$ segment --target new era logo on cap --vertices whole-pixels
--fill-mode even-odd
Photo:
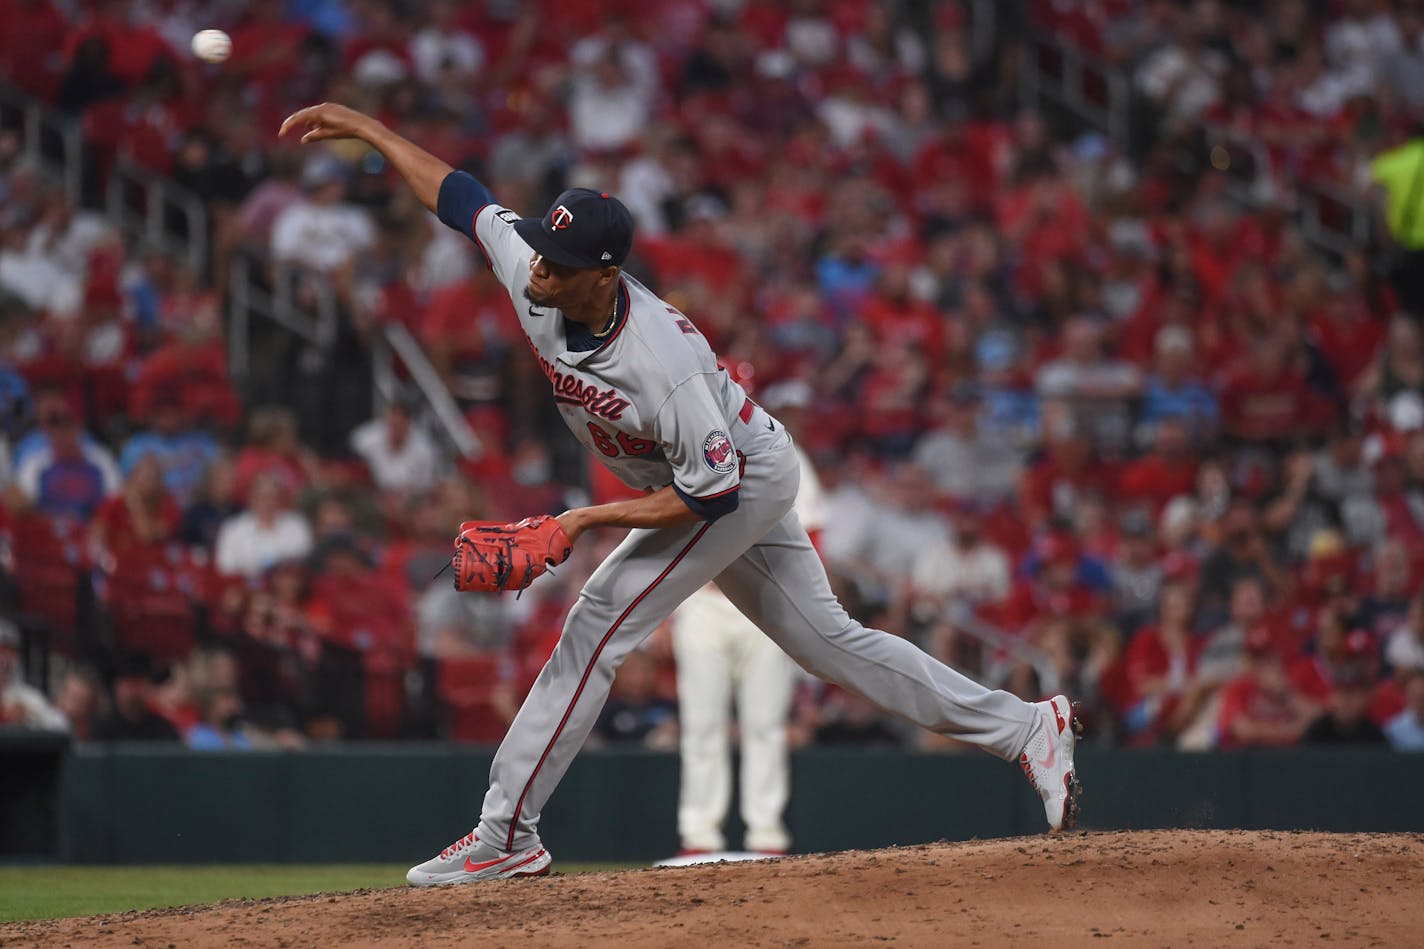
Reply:
[[[556,200],[543,219],[521,218],[514,223],[515,231],[536,253],[557,264],[577,269],[598,269],[607,265],[621,266],[631,250],[633,227],[631,216],[622,202],[605,192],[577,188],[565,191]]]

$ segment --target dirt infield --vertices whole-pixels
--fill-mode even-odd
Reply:
[[[792,858],[779,861],[554,877],[433,891],[401,889],[224,903],[213,906],[0,925],[0,946],[274,947],[447,945],[656,947],[691,944],[751,946],[858,946],[881,942],[912,946],[1029,944],[1029,939],[1048,939],[1044,945],[1102,945],[1101,940],[1153,945],[1418,945],[1424,922],[1424,835],[1336,835],[1312,833],[1172,831],[1092,833],[973,842]]]

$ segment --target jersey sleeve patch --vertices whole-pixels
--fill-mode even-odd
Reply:
[[[727,433],[721,430],[714,430],[705,437],[703,444],[703,455],[705,463],[710,470],[719,474],[729,474],[737,468],[737,460],[732,443]]]

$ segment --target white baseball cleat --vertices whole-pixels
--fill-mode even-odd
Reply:
[[[1020,756],[1020,766],[1042,799],[1051,832],[1073,827],[1077,820],[1082,789],[1074,771],[1074,755],[1076,739],[1081,732],[1081,726],[1067,697],[1059,694],[1048,701],[1035,703],[1039,716],[1039,721]]]
[[[410,885],[420,887],[443,886],[490,880],[543,875],[548,873],[551,863],[551,855],[540,845],[512,853],[500,851],[480,841],[473,831],[429,860],[410,869],[406,878]]]

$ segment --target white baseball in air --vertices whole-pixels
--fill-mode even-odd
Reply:
[[[195,34],[191,43],[191,48],[195,56],[208,63],[221,63],[228,58],[232,50],[232,42],[228,34],[221,30],[215,29],[205,29]]]

